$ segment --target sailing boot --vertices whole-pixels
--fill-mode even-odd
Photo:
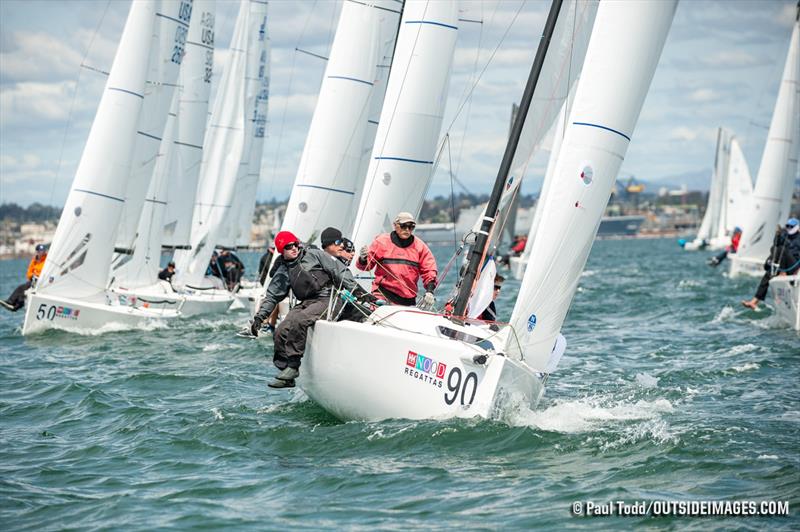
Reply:
[[[5,300],[0,299],[0,305],[1,305],[5,308],[13,312],[17,310],[13,305],[9,303]]]
[[[299,371],[295,368],[287,367],[278,374],[272,382],[268,383],[268,386],[272,388],[289,388],[295,386],[295,380],[299,374]]]

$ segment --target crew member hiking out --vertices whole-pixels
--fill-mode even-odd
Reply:
[[[322,249],[327,253],[342,263],[346,267],[350,265],[354,252],[354,247],[352,242],[348,239],[344,238],[340,230],[333,227],[329,227],[322,231],[320,239]],[[338,297],[333,306],[332,315],[338,321],[346,320],[362,322],[365,317],[361,310],[354,305],[348,305],[346,301]]]
[[[765,300],[771,278],[780,275],[793,275],[800,270],[800,221],[796,218],[789,218],[786,223],[785,228],[776,232],[770,254],[764,265],[765,273],[758,286],[754,297],[750,300],[741,301],[743,306],[756,310],[760,302]]]
[[[271,278],[263,300],[249,327],[251,335],[257,336],[262,323],[272,312],[279,302],[288,296],[290,289],[298,301],[278,326],[273,335],[274,347],[273,363],[280,371],[274,380],[267,385],[273,388],[285,388],[294,387],[305,348],[308,328],[326,315],[332,289],[341,287],[350,291],[365,301],[375,300],[359,287],[344,264],[324,251],[314,248],[303,249],[298,238],[288,231],[280,231],[275,239],[275,247],[279,255],[274,261],[270,274]]]
[[[47,254],[45,245],[39,243],[35,248],[35,254],[28,266],[26,274],[26,281],[18,286],[14,290],[7,300],[0,300],[0,305],[13,312],[15,312],[23,307],[25,303],[25,293],[32,285],[33,281],[39,277],[45,262]]]
[[[432,309],[435,302],[434,291],[436,287],[437,267],[434,257],[427,245],[419,238],[412,234],[417,224],[412,214],[401,211],[394,220],[392,232],[379,235],[369,247],[364,246],[360,251],[356,266],[359,270],[366,271],[375,270],[375,277],[372,287],[372,295],[398,305],[412,306],[416,304],[417,284],[421,276],[426,292],[420,307]]]

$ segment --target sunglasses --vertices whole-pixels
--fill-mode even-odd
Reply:
[[[296,248],[300,245],[296,242],[290,242],[292,243],[288,243],[284,246],[284,250],[291,250]]]
[[[502,286],[498,285],[494,285],[494,290],[501,290]]]
[[[406,230],[412,230],[416,227],[416,223],[412,222],[408,222],[404,223],[398,224],[399,227]]]

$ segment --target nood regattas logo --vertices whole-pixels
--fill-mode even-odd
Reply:
[[[444,377],[446,373],[446,365],[430,358],[412,351],[408,351],[406,365],[404,369],[404,374],[441,388]]]
[[[76,320],[78,319],[80,313],[80,309],[73,309],[66,307],[58,306],[55,313],[55,317],[59,318],[63,318],[67,319]]]

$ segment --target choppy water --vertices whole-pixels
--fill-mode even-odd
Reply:
[[[604,241],[596,243],[564,331],[570,346],[538,410],[510,413],[504,421],[458,420],[444,422],[396,420],[377,423],[340,423],[296,390],[288,393],[268,390],[265,383],[273,373],[265,345],[233,337],[234,327],[247,319],[244,313],[197,319],[166,327],[83,336],[53,331],[26,339],[19,336],[22,314],[0,313],[0,522],[3,529],[176,528],[248,529],[311,528],[442,528],[621,527],[640,523],[653,528],[797,529],[800,494],[800,335],[780,327],[768,309],[755,314],[737,303],[755,290],[755,279],[729,280],[704,265],[705,254],[682,252],[672,240],[657,241]],[[790,518],[585,518],[570,514],[572,501],[655,500],[784,500],[790,503]],[[9,293],[24,273],[25,261],[0,262],[0,292]],[[500,301],[501,315],[509,315],[516,281],[508,280]]]

